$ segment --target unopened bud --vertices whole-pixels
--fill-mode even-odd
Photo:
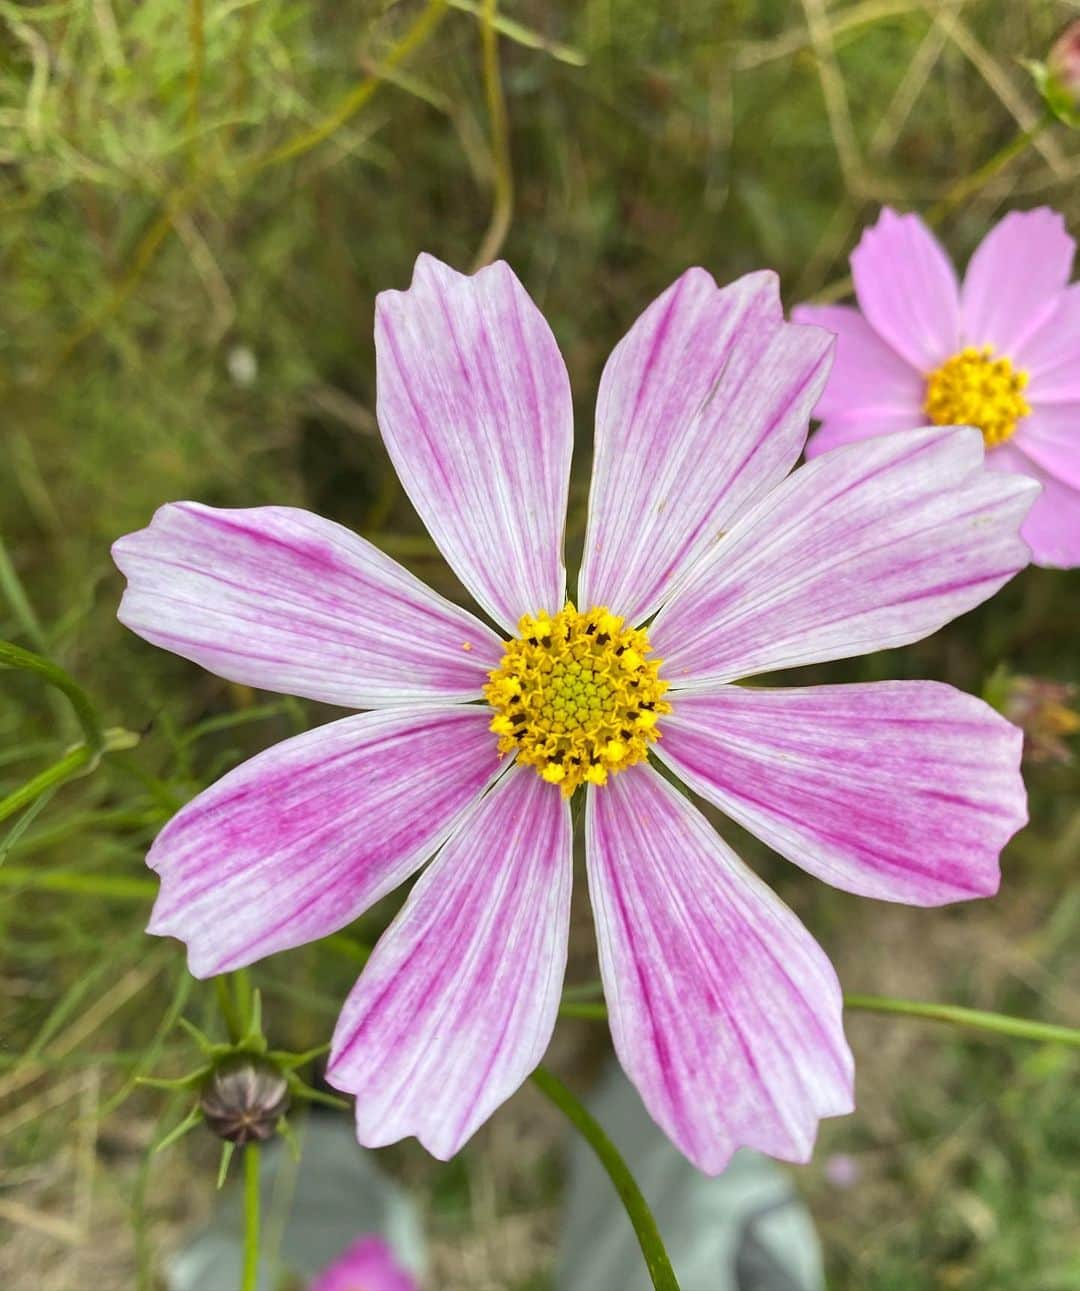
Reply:
[[[1071,753],[1063,738],[1080,731],[1080,714],[1068,705],[1076,699],[1076,689],[1072,685],[1036,677],[1012,676],[1004,680],[998,706],[1004,715],[1024,731],[1024,757],[1031,762],[1050,763],[1068,763],[1071,759]]]
[[[1067,26],[1051,48],[1045,62],[1026,62],[1048,109],[1061,121],[1075,128],[1080,128],[1080,19]]]
[[[1062,33],[1052,47],[1047,59],[1047,69],[1051,78],[1069,97],[1073,106],[1080,109],[1080,18],[1070,24]]]
[[[219,1137],[240,1146],[252,1142],[263,1142],[272,1137],[289,1105],[289,1089],[285,1076],[273,1063],[261,1057],[236,1054],[226,1059],[211,1072],[204,1084],[199,1105],[206,1124]]]

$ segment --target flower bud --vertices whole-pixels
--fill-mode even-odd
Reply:
[[[1051,49],[1046,64],[1049,76],[1053,82],[1064,94],[1073,108],[1080,110],[1080,18],[1070,24],[1061,34]]]
[[[254,1055],[234,1054],[215,1067],[205,1082],[200,1099],[200,1106],[206,1125],[219,1137],[240,1146],[252,1142],[263,1142],[272,1137],[289,1105],[289,1088],[285,1077],[271,1061]]]
[[[1001,712],[1024,731],[1024,756],[1027,761],[1043,763],[1067,763],[1071,761],[1071,752],[1063,739],[1080,730],[1080,714],[1069,706],[1076,697],[1076,689],[1072,685],[1036,677],[1012,676],[1005,680],[998,706]]]

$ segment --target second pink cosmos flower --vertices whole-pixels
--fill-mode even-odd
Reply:
[[[338,525],[289,507],[219,510],[189,502],[170,505],[113,549],[129,583],[119,616],[135,632],[232,680],[366,711],[292,738],[240,766],[188,804],[162,831],[148,858],[162,882],[149,930],[184,940],[196,976],[217,974],[339,930],[430,860],[347,1000],[335,1033],[328,1077],[355,1097],[359,1139],[373,1147],[415,1134],[437,1157],[451,1156],[540,1061],[554,1029],[567,953],[572,863],[570,788],[585,784],[585,856],[615,1050],[655,1119],[698,1167],[716,1173],[740,1145],[799,1161],[809,1157],[819,1118],[851,1110],[853,1076],[836,976],[820,947],[650,759],[806,870],[850,892],[927,906],[994,892],[1000,849],[1026,818],[1018,731],[978,700],[932,681],[779,689],[732,686],[740,678],[915,642],[988,597],[1029,559],[1018,532],[1038,488],[1028,479],[985,470],[979,432],[935,427],[836,450],[791,474],[829,368],[831,337],[784,321],[773,274],[754,273],[721,290],[703,270],[689,270],[645,312],[608,360],[599,391],[590,509],[577,606],[568,608],[562,547],[573,433],[568,375],[548,325],[505,263],[466,277],[423,255],[408,291],[383,293],[377,307],[378,415],[385,443],[407,493],[452,568],[497,629],[434,593],[369,543]]]

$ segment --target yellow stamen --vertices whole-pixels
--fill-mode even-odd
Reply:
[[[568,797],[583,782],[603,786],[610,775],[646,759],[649,744],[660,738],[658,718],[672,709],[662,697],[668,684],[657,675],[662,661],[646,659],[652,650],[645,630],[625,627],[623,619],[600,606],[581,614],[569,603],[554,616],[544,612],[521,618],[518,637],[506,643],[505,653],[484,692],[494,712],[490,727],[499,737],[499,753],[516,755],[517,761],[530,766]]]
[[[1031,408],[1021,393],[1028,384],[1028,372],[1016,369],[1007,357],[994,358],[991,345],[980,348],[968,347],[951,357],[928,377],[924,410],[936,425],[973,425],[982,431],[987,449],[1007,441],[1013,434],[1019,421],[1030,413]]]

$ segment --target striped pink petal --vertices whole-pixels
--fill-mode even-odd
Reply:
[[[334,1086],[355,1095],[357,1131],[361,1144],[375,1148],[414,1134],[440,1160],[451,1157],[539,1063],[554,1028],[567,954],[572,846],[569,805],[559,792],[528,768],[512,769],[483,800],[419,880],[401,913],[383,936],[343,1009],[335,1033],[327,1077]]]
[[[888,345],[920,372],[929,373],[960,348],[960,317],[958,284],[952,264],[932,233],[915,214],[901,215],[884,208],[877,223],[866,230],[849,260],[858,304],[866,320]]]
[[[635,623],[652,613],[674,585],[754,501],[787,474],[801,453],[811,410],[824,385],[829,365],[830,338],[818,330],[784,323],[775,274],[751,273],[721,290],[703,269],[690,269],[647,309],[609,357],[599,389],[589,522],[579,592],[581,605],[607,604]]]
[[[1027,819],[1026,796],[1020,772],[1022,733],[980,700],[937,682],[902,681],[778,690],[728,686],[708,694],[685,694],[665,720],[658,755],[688,786],[796,864],[835,886],[866,896],[924,906],[993,894],[999,883],[999,851]]]
[[[689,1159],[708,1174],[720,1173],[738,1147],[755,1148],[786,1160],[808,1160],[820,1118],[849,1112],[853,1105],[851,1056],[843,1035],[841,992],[828,958],[786,906],[758,880],[726,846],[697,809],[647,765],[621,772],[600,792],[590,790],[586,818],[587,863],[605,993],[616,1053],[654,1119]]]
[[[997,352],[1011,356],[1034,334],[1056,309],[1059,297],[1069,280],[1076,243],[1067,233],[1062,215],[1046,207],[1009,213],[987,235],[975,252],[966,272],[960,297],[964,342],[980,346],[990,343]]]
[[[353,715],[285,741],[236,768],[185,806],[158,835],[146,862],[161,875],[161,888],[147,931],[176,937],[187,944],[191,973],[200,978],[240,967],[270,954],[317,939],[343,927],[412,874],[435,851],[500,770],[486,712],[481,708],[446,706],[391,713],[377,712]]]
[[[383,292],[377,300],[376,331],[379,425],[398,475],[418,513],[447,560],[480,605],[511,633],[522,614],[561,608],[566,593],[562,547],[573,433],[571,396],[567,372],[550,328],[510,268],[500,261],[467,278],[428,255],[419,256],[409,290]]]
[[[916,641],[987,598],[1028,562],[1029,551],[1017,534],[1038,490],[1033,481],[984,469],[982,436],[970,428],[935,427],[890,435],[832,450],[802,467],[745,516],[656,618],[649,635],[672,686],[698,688],[782,668],[862,654]]]
[[[135,633],[232,681],[349,707],[378,707],[425,701],[479,699],[486,675],[502,655],[499,638],[471,614],[434,593],[399,564],[344,527],[302,510],[278,506],[225,511],[189,501],[160,507],[149,527],[121,538],[113,546],[113,559],[129,581],[117,617]]]

